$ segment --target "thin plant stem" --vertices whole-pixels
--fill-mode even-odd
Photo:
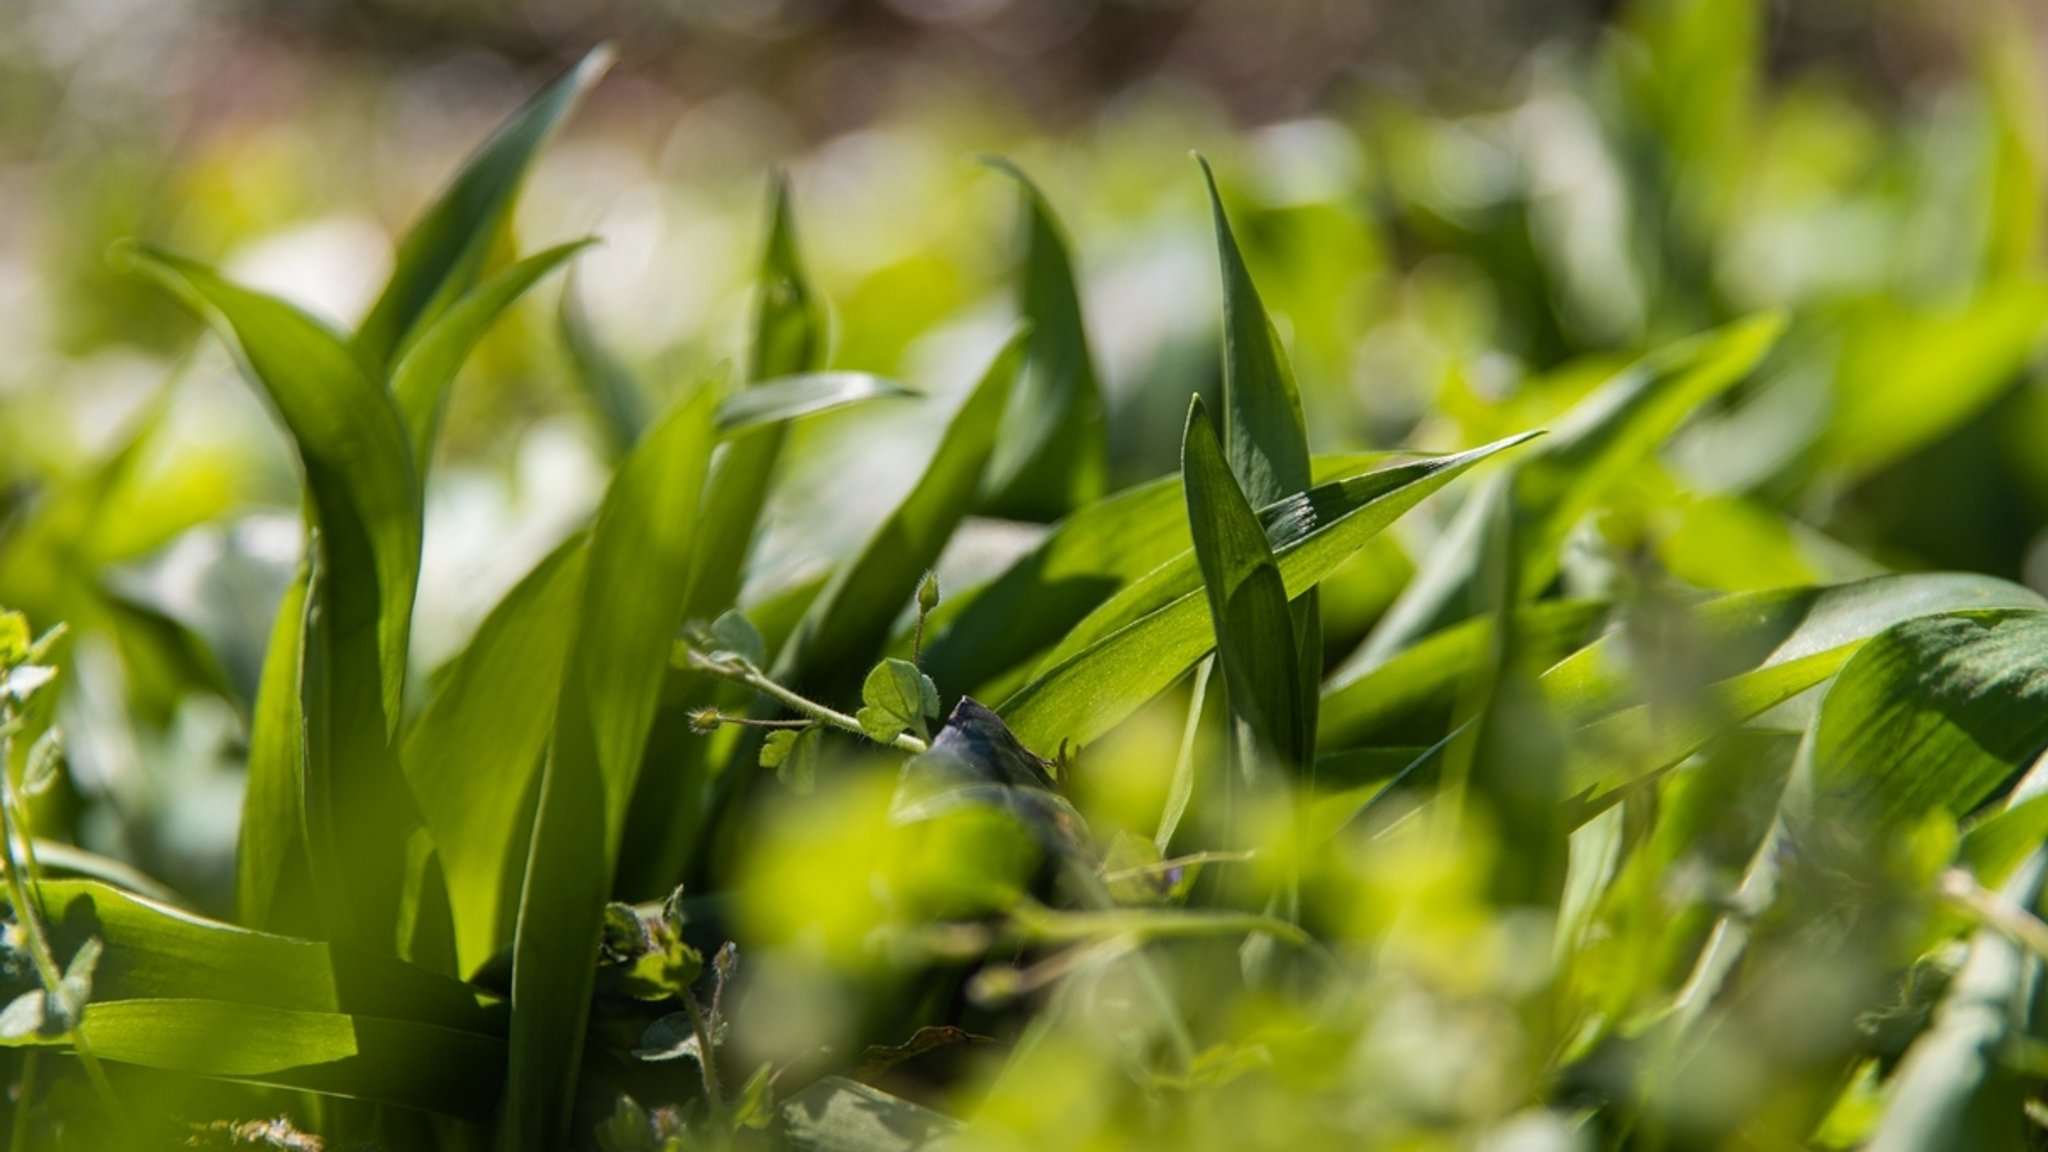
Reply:
[[[22,1071],[11,1131],[10,1149],[18,1150],[27,1149],[31,1107],[37,1079],[39,1051],[32,1047],[24,1050]]]
[[[864,738],[914,754],[921,754],[929,750],[928,742],[906,733],[900,733],[888,740],[877,740],[853,717],[811,700],[783,686],[762,673],[751,664],[740,660],[717,660],[693,649],[688,655],[692,666],[724,679],[745,685],[812,719],[841,729]]]
[[[719,1075],[717,1071],[714,1038],[711,1025],[699,1005],[693,992],[684,991],[684,1005],[691,1020],[698,1045],[698,1060],[708,1104],[714,1113],[723,1111],[723,1098]]]

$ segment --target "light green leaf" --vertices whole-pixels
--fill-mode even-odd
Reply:
[[[1025,334],[1020,332],[1008,339],[947,426],[937,450],[914,487],[821,592],[779,656],[774,670],[780,680],[828,699],[850,694],[850,676],[870,662],[886,643],[894,617],[910,601],[923,574],[932,568],[958,525],[975,506],[1006,399],[1022,360]]]
[[[379,372],[402,359],[406,347],[477,283],[494,239],[507,224],[517,193],[538,152],[587,89],[594,85],[610,64],[613,53],[601,45],[521,108],[467,161],[462,170],[400,242],[392,276],[354,337],[354,348]]]
[[[563,676],[552,744],[542,779],[515,936],[510,1074],[503,1131],[504,1147],[535,1152],[564,1145],[594,977],[593,963],[626,818],[675,634],[682,622],[694,530],[712,445],[716,390],[701,385],[642,439],[612,481],[592,531],[577,634]]]
[[[879,742],[889,742],[905,730],[924,740],[930,740],[929,722],[937,717],[941,705],[933,682],[912,663],[896,658],[886,658],[872,669],[862,688],[863,706],[856,716],[867,735]]]
[[[778,780],[798,794],[809,795],[814,790],[816,768],[822,753],[822,731],[815,726],[801,729],[782,729],[769,733],[762,746],[760,766],[774,770]]]
[[[1656,450],[1689,414],[1742,379],[1775,343],[1784,321],[1767,314],[1672,344],[1632,365],[1575,406],[1547,440],[1513,465],[1521,597],[1533,597],[1555,579],[1567,533],[1633,468]],[[1497,477],[1467,501],[1363,647],[1339,668],[1337,678],[1355,677],[1423,637],[1471,616],[1479,541],[1492,504],[1506,498],[1508,477]]]
[[[647,422],[646,399],[632,374],[601,341],[581,303],[573,276],[562,292],[558,314],[558,327],[573,379],[594,408],[612,456],[628,453],[641,436]]]
[[[735,608],[721,614],[709,627],[710,636],[716,646],[713,653],[728,652],[741,658],[758,668],[766,664],[766,641],[748,618]]]
[[[409,344],[391,374],[391,388],[409,431],[416,471],[424,483],[450,385],[474,346],[505,311],[539,281],[594,241],[584,240],[553,247],[503,269],[468,292],[443,313],[427,322],[416,339]]]
[[[1050,665],[998,709],[1021,741],[1036,749],[1057,748],[1063,741],[1086,744],[1172,684],[1215,644],[1196,560],[1190,550],[1133,585],[1086,618],[1046,660]],[[1529,438],[1520,435],[1469,452],[1383,468],[1289,497],[1262,510],[1260,515],[1290,597],[1296,597],[1321,581],[1360,546],[1401,515],[1482,460]]]
[[[1106,490],[1108,470],[1107,435],[1101,396],[1068,247],[1061,226],[1039,190],[1022,169],[1005,159],[991,158],[988,164],[1018,182],[1023,206],[1023,246],[1018,289],[1018,311],[1031,332],[1024,366],[1005,410],[1004,430],[990,463],[989,509],[992,514],[1027,520],[1050,520],[1101,497]]]
[[[470,972],[509,942],[523,872],[532,803],[561,688],[562,669],[575,632],[588,555],[588,536],[580,533],[567,540],[523,578],[482,621],[469,645],[435,678],[433,694],[402,744],[402,761],[439,854],[454,914],[458,971]]]
[[[896,381],[863,372],[836,371],[802,373],[760,381],[727,398],[718,408],[717,425],[721,437],[731,437],[769,425],[879,399],[916,398],[921,394]]]

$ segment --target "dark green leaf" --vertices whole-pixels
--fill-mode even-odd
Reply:
[[[1290,771],[1307,767],[1313,754],[1307,703],[1302,698],[1299,665],[1285,587],[1264,528],[1231,471],[1222,444],[1198,396],[1191,403],[1184,436],[1182,475],[1194,552],[1201,572],[1219,659],[1224,669],[1227,707],[1251,746],[1243,751],[1252,756],[1275,755]]]
[[[929,739],[929,722],[936,718],[940,706],[937,691],[931,680],[909,661],[888,657],[874,667],[866,679],[862,691],[863,706],[856,716],[866,733],[878,742],[888,742],[904,731],[909,731],[921,739]]]
[[[1017,181],[1023,197],[1024,237],[1018,298],[1019,313],[1031,330],[1026,360],[1005,410],[1004,430],[990,463],[989,508],[993,514],[1032,520],[1053,519],[1101,497],[1108,483],[1107,438],[1101,396],[1068,247],[1060,225],[1036,186],[1020,168],[1005,159],[991,159],[990,165]]]

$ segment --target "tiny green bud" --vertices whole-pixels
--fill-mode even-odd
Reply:
[[[715,707],[701,707],[692,710],[689,714],[689,725],[692,732],[701,735],[713,733],[723,725],[725,718]]]
[[[940,587],[935,571],[928,570],[918,586],[916,596],[920,613],[928,613],[934,610],[940,602]]]

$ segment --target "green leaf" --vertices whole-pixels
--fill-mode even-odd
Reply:
[[[713,652],[714,657],[721,652],[738,656],[758,668],[767,662],[766,641],[748,618],[735,608],[721,614],[709,627],[709,635],[715,646]]]
[[[727,398],[718,408],[717,425],[721,437],[732,437],[761,427],[879,399],[916,398],[921,395],[899,382],[867,373],[844,371],[802,373],[760,381]]]
[[[504,1116],[504,1147],[537,1151],[566,1143],[603,914],[646,738],[654,719],[672,641],[682,622],[695,525],[712,445],[716,390],[701,385],[643,438],[612,480],[592,533],[577,634],[563,676],[552,745],[542,779],[515,936],[510,1078]]]
[[[531,808],[561,689],[562,671],[576,628],[588,556],[588,536],[580,533],[568,539],[521,580],[484,619],[467,647],[435,678],[433,693],[402,744],[402,761],[439,854],[454,912],[458,969],[469,973],[508,943],[523,875]]]
[[[450,384],[473,348],[500,316],[539,281],[595,241],[585,240],[556,246],[507,267],[463,295],[446,312],[426,323],[417,339],[410,343],[391,374],[391,388],[409,431],[417,475],[426,477]]]
[[[310,923],[309,909],[289,907],[310,899],[307,848],[304,837],[304,734],[300,686],[309,566],[302,563],[275,614],[252,719],[245,788],[236,861],[236,908],[241,922],[258,928]]]
[[[624,455],[636,444],[647,423],[646,400],[631,373],[601,341],[581,303],[573,277],[562,292],[558,315],[558,327],[574,380],[594,407],[612,456]]]
[[[958,525],[974,507],[1007,397],[1021,362],[1026,334],[1019,332],[1004,344],[983,376],[953,416],[934,455],[914,487],[821,592],[782,651],[774,669],[779,680],[829,699],[848,693],[850,674],[867,665],[886,644],[895,615],[910,601],[923,574],[932,568]]]
[[[825,361],[827,332],[825,310],[805,276],[796,235],[787,179],[779,170],[771,180],[768,230],[761,261],[748,363],[748,379],[757,381],[813,371]]]
[[[400,711],[413,595],[417,581],[421,539],[419,492],[405,425],[393,398],[337,335],[309,315],[280,300],[233,285],[201,265],[167,254],[132,246],[123,250],[131,267],[163,286],[209,323],[229,347],[246,377],[266,396],[292,436],[304,470],[330,578],[339,597],[331,606],[336,644],[357,643],[356,630],[369,630],[379,656],[385,731],[395,731]]]
[[[39,797],[55,785],[61,776],[65,758],[61,730],[53,727],[45,731],[30,747],[23,769],[20,787],[23,795],[29,798]]]
[[[1299,665],[1286,591],[1264,528],[1231,471],[1222,445],[1198,395],[1191,403],[1184,436],[1182,475],[1194,552],[1202,575],[1217,651],[1224,670],[1227,707],[1252,747],[1240,750],[1249,767],[1261,756],[1276,756],[1287,770],[1307,768],[1313,755],[1309,708],[1302,698]]]
[[[1011,671],[1030,671],[1026,663],[1063,639],[1075,625],[1123,589],[1165,564],[1190,555],[1191,542],[1179,476],[1170,475],[1120,491],[1081,508],[1049,529],[1039,543],[981,589],[952,590],[929,618],[923,666],[947,692],[999,697],[985,690]],[[1350,476],[1393,458],[1387,452],[1320,456],[1311,461],[1318,484]]]
[[[1884,300],[1852,314],[1845,326],[1842,356],[1836,375],[1836,406],[1817,448],[1823,466],[1856,477],[1871,473],[1948,433],[1981,410],[2014,382],[2048,322],[2048,287],[2024,282],[1991,289],[1959,310],[1908,313],[1896,301]]]
[[[1885,836],[1940,810],[1960,817],[1998,793],[2048,744],[2048,610],[1992,609],[1922,617],[1893,626],[1866,643],[1841,671],[1823,702],[1807,749],[1812,791],[1806,814],[1813,821],[1844,822],[1866,836]]]
[[[862,688],[863,706],[856,715],[864,731],[877,742],[887,743],[905,730],[924,740],[930,740],[929,723],[938,716],[940,705],[938,694],[932,680],[909,661],[887,657],[872,669]]]
[[[502,1039],[476,1032],[448,1029],[409,1019],[294,1011],[201,999],[150,999],[91,1004],[82,1019],[99,1059],[206,1077],[307,1090],[474,1120],[483,1120],[499,1090],[506,1049]]]
[[[1047,667],[999,708],[1020,740],[1034,748],[1056,748],[1061,742],[1087,743],[1171,685],[1215,644],[1196,560],[1189,551],[1151,574],[1090,614],[1046,660]],[[1383,468],[1292,496],[1262,510],[1260,515],[1289,596],[1295,598],[1325,578],[1359,547],[1423,499],[1489,456],[1529,439],[1521,435],[1464,453]]]
[[[537,154],[580,97],[607,70],[613,55],[609,48],[599,46],[515,113],[467,162],[451,184],[400,241],[393,274],[354,338],[354,348],[378,371],[402,359],[404,349],[477,283],[494,239],[506,225],[520,187]]]
[[[1289,360],[1249,273],[1229,223],[1213,173],[1206,160],[1197,155],[1212,209],[1223,282],[1223,436],[1232,470],[1252,507],[1261,508],[1290,494],[1307,490],[1312,484],[1310,454],[1301,400]],[[1324,645],[1319,592],[1312,588],[1289,607],[1297,662],[1295,693],[1302,731],[1299,765],[1311,756],[1315,741]]]
[[[18,611],[0,612],[0,667],[10,666],[24,659],[28,651],[31,639],[31,631],[25,616]]]
[[[802,796],[814,792],[816,768],[821,757],[823,732],[816,726],[796,730],[784,729],[770,732],[763,743],[759,762],[762,767],[774,769],[779,782]]]
[[[1024,236],[1018,291],[1018,312],[1031,331],[1025,363],[1005,410],[1004,430],[990,463],[989,509],[992,514],[1027,520],[1050,520],[1101,497],[1107,488],[1108,456],[1103,404],[1068,247],[1061,226],[1037,187],[1021,169],[1005,159],[991,158],[988,164],[1018,182],[1023,204]]]
[[[734,435],[715,466],[702,516],[702,544],[693,565],[687,611],[691,617],[706,617],[734,606],[787,433],[780,421],[825,407],[805,408],[808,400],[846,401],[889,394],[892,383],[854,373],[817,373],[826,356],[826,323],[823,308],[807,281],[798,248],[786,180],[778,173],[771,183],[768,228],[758,276],[752,341],[748,353],[748,386],[721,407],[720,422]]]
[[[1576,405],[1559,424],[1550,438],[1512,465],[1521,597],[1530,598],[1549,585],[1557,574],[1564,541],[1575,524],[1639,463],[1651,456],[1689,414],[1745,377],[1775,342],[1784,325],[1780,318],[1769,315],[1750,319],[1667,346],[1629,367]],[[1480,538],[1493,503],[1504,500],[1511,486],[1503,475],[1469,499],[1362,648],[1338,669],[1338,678],[1355,677],[1423,637],[1471,616]]]

